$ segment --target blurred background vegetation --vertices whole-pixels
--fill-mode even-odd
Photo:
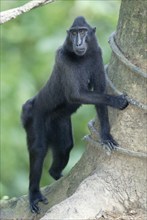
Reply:
[[[1,67],[0,71],[1,77],[1,102],[1,119],[0,123],[1,133],[1,156],[0,161],[1,165],[1,169],[0,173],[1,177],[0,187],[1,199],[6,195],[10,197],[18,196],[28,192],[28,157],[24,131],[21,125],[20,118],[21,106],[26,100],[35,95],[47,80],[52,70],[54,63],[55,51],[64,41],[67,29],[69,28],[75,17],[81,15],[85,16],[89,23],[97,28],[97,35],[99,43],[102,48],[103,52],[104,63],[109,62],[111,51],[108,44],[108,37],[116,28],[118,17],[120,4],[120,0],[99,0],[95,1],[89,0],[56,0],[55,2],[34,10],[6,23],[1,26]],[[73,129],[75,145],[70,158],[70,162],[64,172],[65,175],[80,158],[84,150],[84,144],[82,137],[88,133],[87,124],[89,120],[95,117],[94,107],[90,106],[84,106],[72,117],[73,125]],[[52,183],[53,179],[48,174],[48,169],[51,163],[50,154],[46,159],[41,184],[43,186]],[[1,0],[1,11],[22,5],[29,1],[19,0]]]

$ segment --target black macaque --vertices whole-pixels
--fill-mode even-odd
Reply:
[[[102,141],[112,149],[118,145],[110,133],[110,127],[108,117],[107,105],[118,109],[123,109],[127,107],[128,103],[124,96],[114,96],[105,94],[105,76],[101,50],[96,39],[95,33],[96,29],[91,27],[86,21],[84,17],[77,17],[68,31],[64,44],[57,50],[54,68],[51,76],[47,83],[39,92],[36,96],[29,100],[23,105],[21,118],[23,125],[26,130],[30,164],[29,189],[29,195],[31,211],[39,214],[39,210],[38,202],[47,203],[47,199],[41,194],[39,187],[44,159],[48,150],[49,145],[53,154],[53,161],[49,173],[57,181],[62,175],[62,171],[68,163],[70,152],[73,146],[73,142],[71,120],[71,115],[83,104],[88,104],[95,105],[96,110],[99,117],[101,128],[100,132]]]

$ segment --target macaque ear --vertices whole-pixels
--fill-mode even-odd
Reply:
[[[93,30],[94,34],[96,31],[96,27],[94,27]]]

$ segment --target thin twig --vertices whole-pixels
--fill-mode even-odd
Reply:
[[[117,152],[127,155],[131,157],[135,157],[147,159],[147,153],[143,152],[139,152],[127,149],[120,146],[118,146],[118,148],[117,146],[113,152],[117,151]],[[86,135],[83,139],[88,142],[92,143],[93,146],[101,148],[107,151],[108,155],[112,152],[110,150],[108,153],[108,147],[100,141],[96,141],[90,136],[92,135]],[[91,132],[92,130],[92,134],[94,131],[95,135],[97,132],[97,136],[99,136],[99,135],[95,127],[94,126],[94,120],[92,120],[88,123],[90,130]]]
[[[138,67],[130,62],[124,55],[119,48],[115,41],[115,35],[116,33],[114,32],[110,35],[109,40],[110,41],[108,41],[112,50],[121,62],[125,64],[131,71],[140,75],[145,78],[147,78],[147,73],[143,72],[143,70]]]
[[[125,95],[125,96],[127,100],[130,104],[135,106],[141,109],[146,110],[147,110],[147,105],[143,103],[142,103],[139,101],[131,97],[126,94]],[[108,76],[108,65],[105,65],[105,76],[106,80],[109,85],[113,90],[114,93],[118,95],[123,95],[124,93],[119,91],[114,85]]]
[[[127,155],[131,157],[141,158],[143,159],[147,159],[147,154],[143,152],[138,152],[131,150],[129,150],[125,148],[118,146],[118,147],[114,149],[116,150],[111,151],[114,153],[116,151],[123,154]],[[98,148],[101,148],[108,151],[108,148],[103,144],[100,142],[93,140],[91,136],[90,135],[86,135],[84,138],[85,141],[89,142],[94,146]]]

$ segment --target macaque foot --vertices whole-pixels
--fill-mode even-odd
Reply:
[[[41,211],[38,205],[39,202],[42,202],[44,204],[48,204],[48,200],[39,192],[38,193],[30,197],[33,197],[31,198],[30,199],[30,208],[32,213],[40,214],[40,210]]]
[[[114,150],[118,147],[118,143],[114,140],[111,134],[107,135],[106,135],[102,137],[102,143],[105,147],[107,149],[110,151]]]

